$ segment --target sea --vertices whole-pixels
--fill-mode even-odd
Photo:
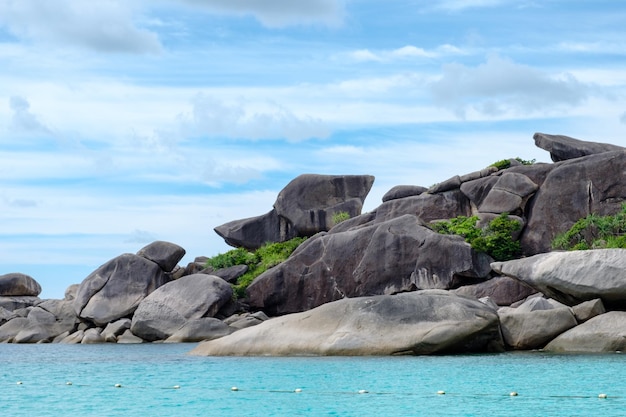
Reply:
[[[376,357],[198,357],[187,354],[196,344],[100,344],[94,345],[26,344],[0,344],[0,415],[9,417],[32,416],[315,416],[512,416],[518,417],[555,416],[626,416],[626,354],[580,355],[562,355],[539,352],[463,355]]]

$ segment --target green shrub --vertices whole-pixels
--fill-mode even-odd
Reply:
[[[242,248],[238,248],[216,256],[207,260],[206,265],[214,268],[215,270],[236,265],[248,265],[248,270],[245,274],[238,278],[237,283],[232,286],[236,297],[242,299],[245,295],[245,290],[252,281],[262,273],[286,260],[296,248],[307,239],[298,237],[284,242],[274,243],[267,243],[252,253]]]
[[[332,215],[332,221],[333,225],[336,225],[340,223],[349,219],[350,219],[350,214],[344,211],[340,211],[335,213]]]
[[[503,213],[493,220],[483,229],[475,227],[479,217],[475,216],[470,217],[462,216],[446,221],[437,222],[432,225],[433,230],[443,234],[454,234],[462,236],[471,245],[474,250],[486,253],[499,262],[512,259],[520,255],[521,251],[521,246],[519,241],[513,239],[513,233],[520,230],[521,225],[518,221],[509,218],[507,213]]]
[[[552,243],[553,249],[572,250],[581,250],[607,248],[626,248],[626,204],[622,204],[620,211],[614,215],[603,216],[599,216],[593,213],[579,220],[567,231],[556,236]]]
[[[533,165],[536,161],[536,159],[529,160],[525,160],[521,158],[517,157],[514,159],[516,160],[522,164],[525,165]]]
[[[501,170],[509,168],[511,165],[511,163],[509,159],[503,159],[505,160],[501,160],[497,161],[490,165],[495,167],[499,170]]]

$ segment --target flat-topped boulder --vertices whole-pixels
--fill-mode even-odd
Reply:
[[[535,133],[533,138],[535,142],[536,146],[549,152],[553,162],[557,162],[589,155],[613,151],[625,151],[626,148],[611,144],[585,141],[562,135],[555,135],[540,133]]]
[[[310,311],[288,315],[268,320],[256,326],[243,329],[222,338],[202,343],[190,353],[197,355],[283,355],[361,355],[432,354],[436,353],[501,351],[503,347],[496,312],[477,300],[456,296],[446,291],[436,290],[427,290],[388,296],[349,298],[325,304]]]
[[[605,305],[620,309],[626,307],[626,249],[600,249],[596,250],[561,252],[552,252],[504,262],[495,262],[491,264],[492,269],[496,272],[519,280],[548,296],[570,306],[599,297]]]
[[[8,274],[0,275],[0,296],[38,296],[41,292],[41,286],[35,279],[28,275],[20,273],[10,273]]]
[[[543,350],[561,353],[569,352],[572,353],[597,353],[623,351],[626,349],[626,312],[620,311],[613,311],[593,317],[584,323],[573,328],[563,333],[550,342]]]

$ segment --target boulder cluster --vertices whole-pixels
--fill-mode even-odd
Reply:
[[[618,213],[626,199],[626,148],[537,132],[534,144],[549,152],[553,163],[523,163],[515,158],[470,174],[455,176],[429,188],[413,185],[398,185],[385,194],[381,205],[369,213],[360,213],[375,178],[368,176],[302,175],[288,184],[279,194],[272,211],[258,217],[232,221],[214,229],[230,245],[253,250],[268,242],[280,242],[296,237],[309,237],[286,261],[262,273],[247,287],[245,299],[236,299],[231,286],[247,269],[242,265],[215,271],[205,267],[203,256],[183,268],[178,264],[186,251],[170,242],[154,242],[134,254],[125,254],[111,260],[67,291],[64,300],[40,300],[40,287],[33,278],[17,273],[0,276],[0,341],[19,343],[51,342],[76,343],[198,342],[194,355],[369,355],[420,354],[540,349],[557,352],[595,352],[620,351],[626,348],[626,255],[625,249],[601,249],[565,252],[552,250],[551,241],[588,214],[607,215]],[[523,225],[512,237],[521,243],[521,258],[496,262],[487,254],[476,250],[460,236],[435,233],[430,223],[462,216],[478,216],[480,228],[502,214]],[[337,213],[347,213],[349,220],[335,221]]]

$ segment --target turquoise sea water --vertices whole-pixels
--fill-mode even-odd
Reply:
[[[0,344],[0,409],[3,416],[263,416],[612,416],[626,416],[626,354],[596,355],[554,355],[537,352],[484,355],[356,358],[336,357],[276,358],[195,357],[185,354],[195,346],[190,344],[94,345],[19,345]],[[607,399],[598,398],[599,393],[607,393]],[[516,391],[519,395],[511,398],[511,391]]]

